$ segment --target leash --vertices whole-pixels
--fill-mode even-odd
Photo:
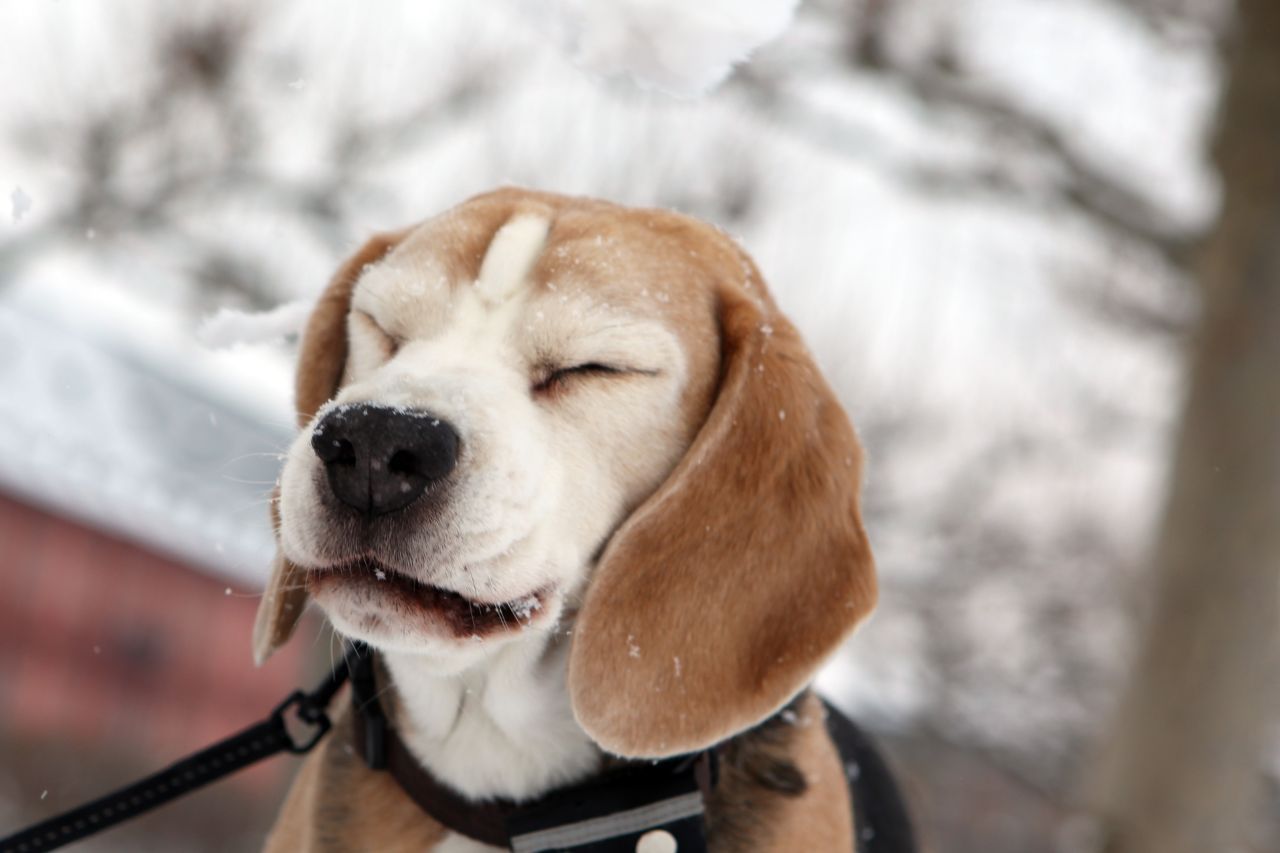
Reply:
[[[705,850],[705,800],[717,780],[715,750],[660,761],[631,763],[581,784],[559,789],[528,804],[499,799],[477,803],[466,800],[438,781],[418,763],[391,727],[378,698],[372,650],[354,642],[326,679],[311,692],[294,691],[263,720],[126,787],[1,839],[0,853],[44,853],[101,832],[281,752],[305,754],[315,747],[331,728],[327,705],[349,677],[353,681],[355,748],[371,769],[387,771],[424,812],[454,832],[520,853],[549,850],[610,851],[621,841],[632,839],[626,850],[634,850],[634,839],[655,829],[667,834],[684,851]],[[288,725],[294,719],[310,729],[296,739]]]
[[[98,833],[281,752],[304,754],[314,748],[332,727],[326,710],[335,693],[352,678],[354,748],[372,770],[386,771],[424,812],[454,832],[519,853],[562,851],[569,853],[631,853],[642,839],[658,839],[653,849],[677,849],[683,853],[706,851],[705,805],[718,780],[719,747],[660,761],[631,763],[525,803],[499,799],[475,803],[450,790],[421,766],[395,732],[379,702],[372,650],[355,642],[323,682],[310,692],[293,691],[266,719],[129,786],[0,839],[0,853],[43,853]],[[834,707],[825,702],[829,730],[846,767],[855,819],[857,853],[912,853],[916,848],[907,810],[887,765],[866,736]],[[310,728],[300,738],[291,733],[290,723]]]
[[[331,727],[326,707],[347,678],[359,650],[353,648],[320,685],[310,692],[294,691],[263,720],[126,787],[1,839],[0,853],[39,853],[52,850],[107,829],[214,782],[243,768],[283,752],[305,754],[318,744]],[[300,738],[293,736],[289,727],[292,720],[308,728]]]

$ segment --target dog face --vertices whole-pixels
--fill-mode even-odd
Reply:
[[[280,541],[284,557],[307,570],[310,591],[340,632],[384,648],[428,653],[447,666],[459,665],[496,643],[556,624],[566,603],[577,604],[593,559],[617,524],[662,481],[688,445],[709,401],[714,364],[705,342],[716,337],[709,293],[675,288],[663,280],[634,222],[561,223],[549,247],[551,213],[537,208],[501,223],[483,206],[463,209],[413,230],[384,256],[362,267],[345,321],[348,353],[341,388],[304,429],[288,454],[281,482]],[[396,454],[415,454],[419,462],[437,451],[454,458],[441,477],[396,476]],[[465,257],[480,258],[478,269],[440,252],[441,244],[467,242]],[[385,441],[398,422],[428,438]],[[364,468],[348,487],[333,475],[345,466]],[[388,512],[375,500],[381,488],[389,494]],[[325,459],[327,449],[345,458]]]
[[[569,685],[577,720],[604,748],[627,755],[666,755],[704,746],[768,716],[807,681],[816,665],[873,605],[874,575],[856,504],[861,455],[848,422],[790,324],[776,312],[751,261],[722,233],[683,216],[508,189],[481,197],[406,232],[375,239],[341,269],[312,316],[300,356],[298,396],[302,430],[287,456],[276,506],[280,551],[254,639],[260,659],[287,637],[309,591],[341,632],[381,648],[429,655],[444,670],[461,669],[500,644],[574,622]]]

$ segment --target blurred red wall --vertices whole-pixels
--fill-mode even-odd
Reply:
[[[291,689],[304,683],[304,664],[314,645],[298,638],[259,670],[252,665],[251,634],[259,591],[229,588],[225,580],[81,524],[0,494],[0,728],[11,741],[54,741],[91,750],[101,746],[130,750],[157,767],[264,717]],[[248,775],[263,780],[278,774],[269,772]],[[299,634],[314,636],[314,627]]]

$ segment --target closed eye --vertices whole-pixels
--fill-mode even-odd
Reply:
[[[563,388],[569,383],[580,378],[588,378],[597,376],[620,375],[639,372],[620,367],[597,362],[588,362],[571,366],[552,369],[540,380],[535,383],[532,389],[535,394],[545,394],[552,393]]]
[[[401,338],[386,331],[371,314],[362,310],[356,309],[351,312],[351,317],[359,324],[360,328],[371,334],[378,342],[379,348],[383,359],[389,359],[396,354],[404,342]]]

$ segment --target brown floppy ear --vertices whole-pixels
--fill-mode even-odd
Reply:
[[[756,724],[778,710],[811,679],[820,664],[875,605],[876,585],[872,556],[859,513],[860,448],[851,425],[793,326],[770,305],[737,285],[724,284],[719,293],[722,359],[720,387],[710,413],[687,453],[664,484],[630,516],[607,545],[573,630],[569,684],[575,716],[589,735],[606,750],[624,756],[655,758],[702,749]]]
[[[407,231],[371,237],[358,252],[343,263],[320,297],[310,317],[301,340],[295,386],[295,405],[299,426],[305,428],[320,407],[336,393],[341,382],[348,351],[346,322],[354,286],[366,266],[379,260],[400,242]],[[277,550],[269,580],[257,612],[253,637],[254,660],[260,665],[289,638],[306,605],[307,599],[304,573]],[[271,502],[272,529],[279,532],[278,488]]]

